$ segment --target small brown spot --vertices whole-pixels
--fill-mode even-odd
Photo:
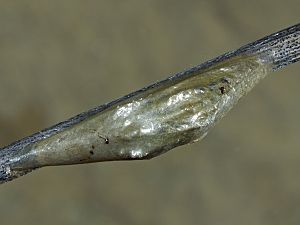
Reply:
[[[225,87],[223,86],[218,89],[220,90],[222,95],[225,93]]]
[[[100,138],[104,139],[105,143],[105,144],[109,144],[110,142],[108,138],[100,135],[98,133],[99,138]]]
[[[95,146],[93,145],[90,147],[93,149],[95,149]]]
[[[94,153],[94,151],[91,150],[90,153],[92,156]]]

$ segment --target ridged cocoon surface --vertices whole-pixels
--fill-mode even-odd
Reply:
[[[121,104],[116,105],[105,110],[95,116],[25,149],[20,156],[15,158],[12,168],[33,168],[42,166],[92,162],[112,160],[151,158],[177,146],[200,140],[214,124],[228,112],[237,101],[241,97],[252,89],[258,81],[262,79],[270,70],[270,66],[257,57],[237,57],[221,63],[200,73],[195,73],[184,79],[171,82],[166,85],[151,89],[126,100]]]

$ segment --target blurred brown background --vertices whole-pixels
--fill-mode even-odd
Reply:
[[[299,22],[299,0],[290,0],[241,1],[235,0],[212,1],[116,0],[90,1],[69,0],[59,1],[30,0],[15,1],[1,1],[0,14],[0,142],[2,146],[95,106],[119,97],[188,67],[195,65],[254,40]],[[103,224],[107,225],[198,224],[210,225],[255,224],[271,225],[282,224],[300,224],[300,144],[299,63],[271,75],[241,101],[233,111],[211,131],[202,142],[178,148],[160,157],[149,161],[131,162],[116,162],[74,166],[43,168],[12,182],[0,186],[0,225],[28,224],[32,225],[49,224]]]

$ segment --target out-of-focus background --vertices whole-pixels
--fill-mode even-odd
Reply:
[[[213,225],[254,224],[259,225],[300,224],[300,135],[299,74],[300,64],[296,64],[269,76],[234,108],[230,114],[217,125],[202,142],[178,148],[151,161],[115,162],[73,166],[43,168],[12,182],[0,186],[0,225],[28,224],[32,225],[49,224],[103,224],[107,225],[198,224]],[[0,16],[0,142],[2,146],[91,108],[133,91],[193,65],[198,64],[225,52],[299,22],[299,0],[240,1],[236,0],[210,1],[176,1],[164,0],[142,1],[138,0],[118,1],[41,0],[37,1],[22,0],[18,1],[1,1]]]

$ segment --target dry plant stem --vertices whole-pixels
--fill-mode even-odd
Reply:
[[[178,146],[197,141],[204,137],[210,128],[226,114],[242,96],[249,92],[257,83],[269,73],[299,60],[300,54],[300,24],[291,27],[247,45],[235,51],[227,53],[210,61],[185,71],[107,104],[95,108],[59,124],[16,142],[0,150],[0,183],[10,180],[25,174],[34,169],[46,166],[86,163],[117,160],[149,159]]]

